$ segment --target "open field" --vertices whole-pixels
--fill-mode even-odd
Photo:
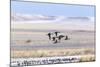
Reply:
[[[66,31],[61,31],[60,35],[61,34],[65,35],[69,35],[67,36],[71,39],[67,40],[62,39],[60,43],[58,43],[54,44],[53,42],[49,40],[47,35],[46,34],[50,31],[46,31],[40,32],[42,31],[37,31],[31,30],[33,31],[12,31],[11,34],[11,59],[18,58],[35,58],[39,57],[37,58],[48,57],[64,56],[81,56],[80,61],[81,62],[90,61],[94,61],[95,59],[95,36],[94,31],[68,31],[64,32]]]
[[[93,31],[65,31],[67,32],[63,31],[59,34],[67,35],[69,35],[67,36],[71,39],[67,40],[61,39],[61,42],[59,43],[54,44],[51,40],[50,41],[47,35],[46,34],[50,31],[46,32],[48,31],[44,32],[35,32],[34,30],[32,31],[27,31],[29,32],[25,31],[24,32],[22,31],[15,31],[13,32],[12,30],[11,35],[11,49],[19,50],[34,49],[42,49],[40,48],[44,49],[53,48],[51,49],[60,48],[94,48],[95,46],[95,39],[94,41],[95,37],[94,35],[95,35]],[[29,41],[31,42],[26,42]]]

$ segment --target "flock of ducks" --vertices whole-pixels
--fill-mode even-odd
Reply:
[[[56,32],[58,31],[51,33],[50,31],[47,35],[49,38],[49,40],[53,41],[54,44],[59,43],[61,43],[59,42],[63,39],[61,38],[64,38],[64,40],[69,40],[68,36],[66,35],[60,35],[62,34],[58,35],[60,32]]]
[[[49,32],[47,35],[49,39],[49,40],[53,41],[54,44],[59,43],[60,43],[62,39],[65,40],[69,40],[68,36],[66,35],[59,34],[61,35],[58,34],[61,33],[56,31],[54,32]],[[31,41],[32,40],[27,40],[26,43],[30,43]]]

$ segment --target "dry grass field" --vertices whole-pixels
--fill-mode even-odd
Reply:
[[[11,32],[11,56],[12,60],[14,58],[26,58],[33,57],[31,58],[44,57],[49,57],[64,56],[81,56],[80,62],[85,61],[94,61],[95,59],[95,50],[94,46],[95,48],[94,39],[94,32],[84,31],[73,31],[61,32],[65,35],[67,34],[69,36],[70,40],[64,41],[65,40],[61,40],[61,43],[53,44],[53,42],[51,41],[49,41],[48,37],[45,35],[49,32],[21,32],[17,31],[19,32],[15,31],[17,32]],[[27,44],[27,40],[30,40],[29,44],[28,42]]]
[[[34,57],[32,58],[41,57],[48,57],[61,56],[81,56],[80,62],[85,61],[91,61],[95,60],[95,55],[94,57],[95,53],[95,50],[90,48],[91,49],[45,49],[31,50],[12,50],[11,53],[11,58],[23,58]]]

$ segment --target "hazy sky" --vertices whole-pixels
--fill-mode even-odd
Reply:
[[[95,16],[95,6],[84,6],[80,5],[82,6],[78,5],[71,5],[65,4],[67,5],[63,4],[57,4],[43,3],[30,2],[26,2],[12,1],[11,4],[11,9],[12,13],[16,13],[31,14],[39,14],[51,16],[60,16],[58,15],[65,16],[88,16],[92,17]]]

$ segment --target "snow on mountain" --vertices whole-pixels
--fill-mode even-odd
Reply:
[[[59,16],[50,16],[40,15],[36,15],[32,14],[34,15],[27,14],[23,14],[15,13],[16,14],[11,14],[11,20],[17,22],[17,21],[21,22],[22,21],[26,22],[29,21],[27,22],[32,21],[38,21],[43,22],[41,21],[46,22],[57,22],[62,21],[63,22],[67,21],[69,22],[72,21],[70,22],[74,21],[75,23],[75,21],[79,22],[80,21],[84,21],[89,22],[90,21],[94,21],[94,18],[92,17],[73,17]]]
[[[60,30],[69,29],[76,30],[74,29],[79,30],[94,30],[94,24],[95,22],[94,17],[76,17],[72,16],[74,17],[60,16],[52,16],[38,15],[34,14],[32,15],[28,14],[24,14],[14,13],[16,14],[11,14],[11,20],[12,28],[21,29],[42,29],[40,30],[49,29],[53,29],[51,30],[58,29],[58,30],[62,29]]]
[[[55,20],[57,18],[54,16],[49,16],[39,15],[35,15],[25,14],[21,14],[15,13],[17,14],[12,14],[11,17],[12,21],[33,21],[46,20]]]

